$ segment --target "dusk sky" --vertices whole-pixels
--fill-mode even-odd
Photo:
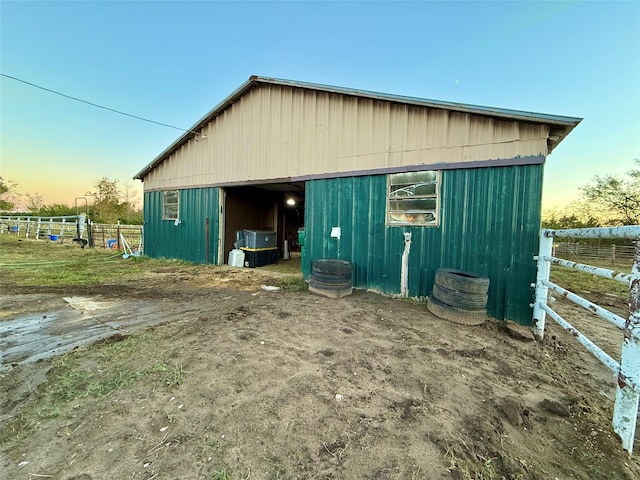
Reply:
[[[156,2],[34,2],[0,1],[1,73],[110,108],[187,129],[253,74],[424,98],[585,118],[546,160],[543,206],[563,205],[578,197],[578,189],[595,175],[622,174],[633,167],[633,159],[640,156],[640,2]],[[1,76],[0,81],[0,176],[17,183],[18,193],[41,193],[46,203],[73,203],[75,197],[83,196],[101,176],[141,186],[131,178],[181,135],[182,131],[145,122],[76,102]]]

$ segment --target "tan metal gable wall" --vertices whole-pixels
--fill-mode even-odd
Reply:
[[[520,157],[546,156],[549,127],[545,125],[506,121],[470,114],[277,85],[263,85],[248,92],[229,108],[210,122],[202,132],[208,137],[198,142],[193,139],[185,144],[145,177],[145,190],[207,186],[241,182],[256,182],[364,170],[368,171],[409,166],[482,161]]]

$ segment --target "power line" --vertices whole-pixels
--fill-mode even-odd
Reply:
[[[147,122],[187,132],[197,133],[190,130],[159,122],[117,110],[68,95],[62,93],[15,77],[1,73],[0,76],[8,78],[25,84],[48,92],[53,93],[66,98],[90,105],[99,108],[123,115]]]

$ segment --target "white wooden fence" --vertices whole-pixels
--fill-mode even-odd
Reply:
[[[132,247],[136,246],[138,250],[142,250],[142,235],[143,227],[139,225],[113,224],[97,224],[89,221],[91,229],[91,237],[88,230],[85,215],[41,217],[31,216],[0,216],[0,235],[5,234],[31,239],[62,243],[70,243],[79,238],[88,241],[90,237],[92,242],[90,246],[123,250],[122,237],[126,239],[127,243]]]
[[[70,241],[78,236],[80,232],[80,239],[85,232],[86,223],[84,215],[75,215],[73,216],[60,216],[46,217],[24,216],[4,216],[0,217],[0,234],[10,234],[25,238],[29,238],[38,240],[63,241],[66,239]]]
[[[611,370],[617,379],[616,397],[614,409],[613,424],[614,431],[620,436],[624,450],[632,453],[640,400],[640,225],[620,227],[562,230],[541,230],[539,252],[536,258],[538,270],[535,286],[535,300],[532,305],[533,311],[534,332],[537,338],[543,339],[546,314],[571,334],[606,366]],[[558,258],[552,255],[554,238],[617,238],[636,239],[632,273],[628,274],[589,265],[581,264]],[[549,281],[550,267],[551,263],[624,283],[629,285],[629,316],[626,320],[603,308]],[[620,362],[616,361],[548,306],[547,299],[549,289],[553,290],[569,300],[612,323],[622,330],[622,345]]]

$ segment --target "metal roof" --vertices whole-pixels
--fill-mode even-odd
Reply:
[[[246,93],[251,89],[261,84],[268,84],[292,87],[391,102],[468,113],[501,119],[549,125],[550,129],[548,145],[549,153],[581,122],[582,118],[482,106],[405,96],[319,84],[267,77],[255,76],[252,76],[204,116],[136,175],[133,179],[143,179],[145,175],[161,163],[185,143],[199,130],[204,127],[213,119],[221,114]]]

